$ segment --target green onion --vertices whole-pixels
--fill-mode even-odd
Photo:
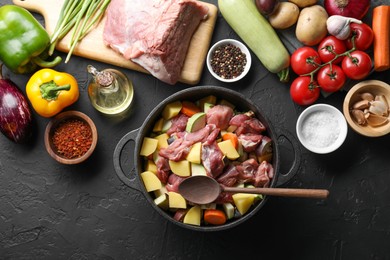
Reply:
[[[80,11],[81,7],[80,2],[76,0],[66,0],[63,5],[61,12],[60,11],[59,19],[56,26],[53,34],[51,37],[51,45],[49,49],[49,54],[52,55],[54,51],[56,45],[58,41],[62,39],[73,27],[76,21],[75,17],[78,12]]]
[[[63,5],[54,31],[51,37],[51,44],[49,48],[49,54],[52,55],[57,44],[64,37],[73,29],[73,30],[69,44],[69,51],[65,61],[66,64],[69,60],[76,46],[100,20],[109,4],[111,0],[65,0]]]

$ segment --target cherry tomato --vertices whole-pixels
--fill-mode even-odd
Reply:
[[[295,50],[291,57],[291,67],[294,72],[299,75],[307,74],[311,72],[318,67],[318,64],[321,64],[321,60],[318,53],[315,49],[312,48],[307,46],[303,46]]]
[[[350,78],[355,80],[359,80],[365,78],[370,72],[372,66],[372,62],[370,57],[367,53],[357,50],[359,51],[355,51],[351,52],[350,56],[345,56],[342,62],[342,70],[345,72],[346,76]]]
[[[344,72],[343,71],[340,66],[332,64],[332,66],[328,65],[326,65],[319,70],[317,76],[317,81],[320,87],[321,88],[326,92],[335,92],[341,89],[346,81],[346,77]]]
[[[311,77],[309,76],[298,76],[292,83],[290,87],[290,95],[292,99],[296,104],[304,106],[305,105],[310,105],[314,103],[319,97],[320,93],[320,89],[317,84],[316,82],[311,82]]]
[[[344,42],[344,41],[338,39],[334,36],[327,36],[322,40],[318,46],[318,52],[322,62],[325,63],[330,61],[334,59],[336,55],[337,54],[341,54],[345,52],[346,50],[346,46]],[[337,64],[341,62],[343,58],[343,56],[341,56],[332,62],[333,64]]]
[[[355,23],[351,23],[350,25],[351,31],[351,36],[345,41],[347,46],[350,50],[353,46],[352,41],[352,36],[356,37],[355,38],[355,48],[358,50],[362,50],[362,51],[366,50],[370,47],[372,43],[374,38],[374,34],[372,29],[371,28],[371,27],[364,23],[360,24]]]

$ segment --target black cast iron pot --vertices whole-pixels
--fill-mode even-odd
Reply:
[[[258,212],[267,201],[267,196],[242,217],[240,218],[228,221],[226,224],[218,226],[195,226],[176,221],[169,213],[163,210],[154,203],[154,198],[147,192],[141,179],[140,174],[143,170],[143,160],[139,154],[144,136],[149,136],[155,123],[161,116],[162,111],[167,104],[177,101],[191,100],[195,101],[210,95],[216,96],[218,100],[224,99],[230,102],[236,106],[238,111],[247,111],[251,110],[255,112],[256,116],[267,128],[267,134],[273,141],[273,160],[272,164],[275,171],[275,176],[272,180],[270,187],[275,187],[280,186],[285,183],[294,176],[298,169],[300,164],[300,157],[299,146],[295,138],[285,130],[283,133],[276,133],[275,130],[268,120],[257,106],[238,92],[221,87],[211,86],[199,86],[183,90],[172,95],[160,103],[148,116],[140,128],[132,131],[125,135],[118,143],[114,151],[113,160],[116,173],[123,182],[130,187],[142,193],[151,206],[165,218],[177,225],[188,229],[200,231],[215,231],[222,230],[234,227],[242,223],[250,218]],[[280,152],[277,140],[282,137],[286,138],[292,145],[294,154],[294,161],[288,172],[284,174],[280,174]],[[125,169],[123,171],[120,158],[125,145],[131,140],[135,141],[134,162],[135,171],[131,169]],[[130,176],[124,172],[135,174],[135,176]]]

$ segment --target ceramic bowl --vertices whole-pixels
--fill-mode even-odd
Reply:
[[[305,109],[300,115],[297,121],[296,130],[298,138],[303,146],[307,149],[318,154],[325,154],[330,153],[338,149],[344,142],[347,135],[348,126],[342,113],[336,108],[327,104],[315,104]]]
[[[98,136],[96,127],[92,120],[86,115],[78,111],[67,111],[59,114],[54,117],[48,124],[46,128],[44,137],[45,145],[46,149],[50,156],[60,163],[65,164],[78,164],[83,162],[90,157],[96,147]],[[88,150],[80,152],[80,156],[75,156],[74,158],[70,158],[70,156],[65,156],[59,152],[61,149],[58,149],[54,141],[54,136],[56,132],[63,123],[67,122],[77,120],[82,122],[84,124],[90,129],[92,136],[87,142],[83,144],[89,146]],[[79,144],[77,144],[78,140],[74,140],[73,136],[71,139],[76,142],[75,149],[82,150],[86,148],[81,148]],[[76,129],[71,128],[69,133],[76,132]]]
[[[390,123],[389,112],[387,115],[387,122],[384,123],[378,126],[372,126],[367,123],[362,125],[357,123],[357,122],[353,117],[351,113],[351,109],[355,103],[361,100],[361,93],[370,93],[375,96],[378,95],[384,95],[385,99],[386,99],[388,104],[390,104],[390,85],[382,81],[376,80],[365,80],[353,86],[348,92],[344,100],[343,109],[344,115],[350,127],[356,132],[364,136],[371,137],[377,137],[385,135],[390,133]]]
[[[207,57],[206,63],[209,71],[215,78],[223,82],[227,82],[229,83],[238,81],[244,77],[249,72],[251,65],[251,55],[248,49],[244,44],[239,41],[232,39],[225,39],[216,43],[212,46],[208,52]],[[220,76],[215,72],[214,71],[211,64],[212,56],[216,49],[227,44],[231,44],[239,48],[240,48],[241,52],[245,54],[246,58],[246,64],[244,69],[242,73],[238,76],[234,78],[228,79],[224,78]]]

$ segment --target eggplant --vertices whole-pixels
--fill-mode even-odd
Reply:
[[[8,79],[4,79],[2,75],[2,65],[0,65],[0,130],[7,138],[16,143],[24,143],[31,137],[32,133],[32,115],[30,107],[25,96],[15,83]]]
[[[257,148],[255,152],[257,156],[260,163],[263,161],[271,162],[273,153],[272,140],[272,139],[267,136],[263,136],[263,137],[260,144]]]

